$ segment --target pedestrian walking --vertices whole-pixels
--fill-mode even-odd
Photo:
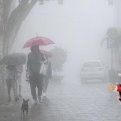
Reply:
[[[17,88],[17,71],[15,66],[13,65],[8,65],[6,68],[6,80],[8,91],[8,101],[11,101],[11,88],[13,89],[14,97],[16,102],[19,98],[18,99]]]
[[[46,96],[46,93],[48,86],[49,81],[52,77],[52,71],[51,66],[51,62],[49,62],[49,60],[47,56],[46,55],[47,61],[46,65],[45,63],[46,72],[44,76],[43,87],[43,96]]]
[[[37,86],[38,92],[38,96],[39,102],[42,102],[42,96],[41,98],[43,86],[43,74],[40,74],[40,71],[42,63],[46,63],[46,59],[43,53],[40,52],[39,47],[40,46],[33,46],[31,47],[31,51],[28,55],[27,66],[26,74],[28,75],[29,72],[29,79],[31,91],[32,96],[34,100],[35,104],[37,104],[37,99],[36,88]]]
[[[17,79],[19,87],[19,97],[22,98],[21,91],[21,86],[22,88],[21,83],[22,75],[23,69],[23,65],[18,65],[17,67],[16,65],[17,73]]]

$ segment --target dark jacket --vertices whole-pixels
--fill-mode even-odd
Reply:
[[[40,61],[40,57],[42,61],[46,61],[46,59],[43,53],[41,53],[41,52],[36,54],[32,52],[30,52],[28,56],[27,65],[27,70],[31,73],[29,74],[38,73],[39,75],[41,65],[39,61]]]
[[[52,72],[51,63],[49,61],[47,70],[46,75],[48,78],[52,78]]]

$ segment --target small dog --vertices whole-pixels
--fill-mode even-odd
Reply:
[[[24,111],[26,111],[26,117],[28,117],[28,105],[29,99],[27,100],[23,99],[23,101],[21,109],[21,116],[23,114],[24,117]]]

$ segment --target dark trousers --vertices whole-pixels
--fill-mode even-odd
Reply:
[[[37,99],[36,92],[36,86],[38,89],[38,96],[41,96],[42,95],[43,83],[43,75],[41,74],[32,74],[34,75],[30,76],[30,82],[31,92],[33,99]]]
[[[11,93],[10,95],[11,89],[12,87],[14,95],[15,99],[17,96],[17,82],[14,80],[7,80],[6,83],[7,81],[8,93],[8,98],[11,98]]]

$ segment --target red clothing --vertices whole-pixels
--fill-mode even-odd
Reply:
[[[115,90],[114,91],[118,92],[118,97],[117,98],[120,104],[121,104],[121,84],[117,84]]]
[[[119,86],[121,85],[117,86],[117,91],[120,92],[121,92],[121,86]]]

